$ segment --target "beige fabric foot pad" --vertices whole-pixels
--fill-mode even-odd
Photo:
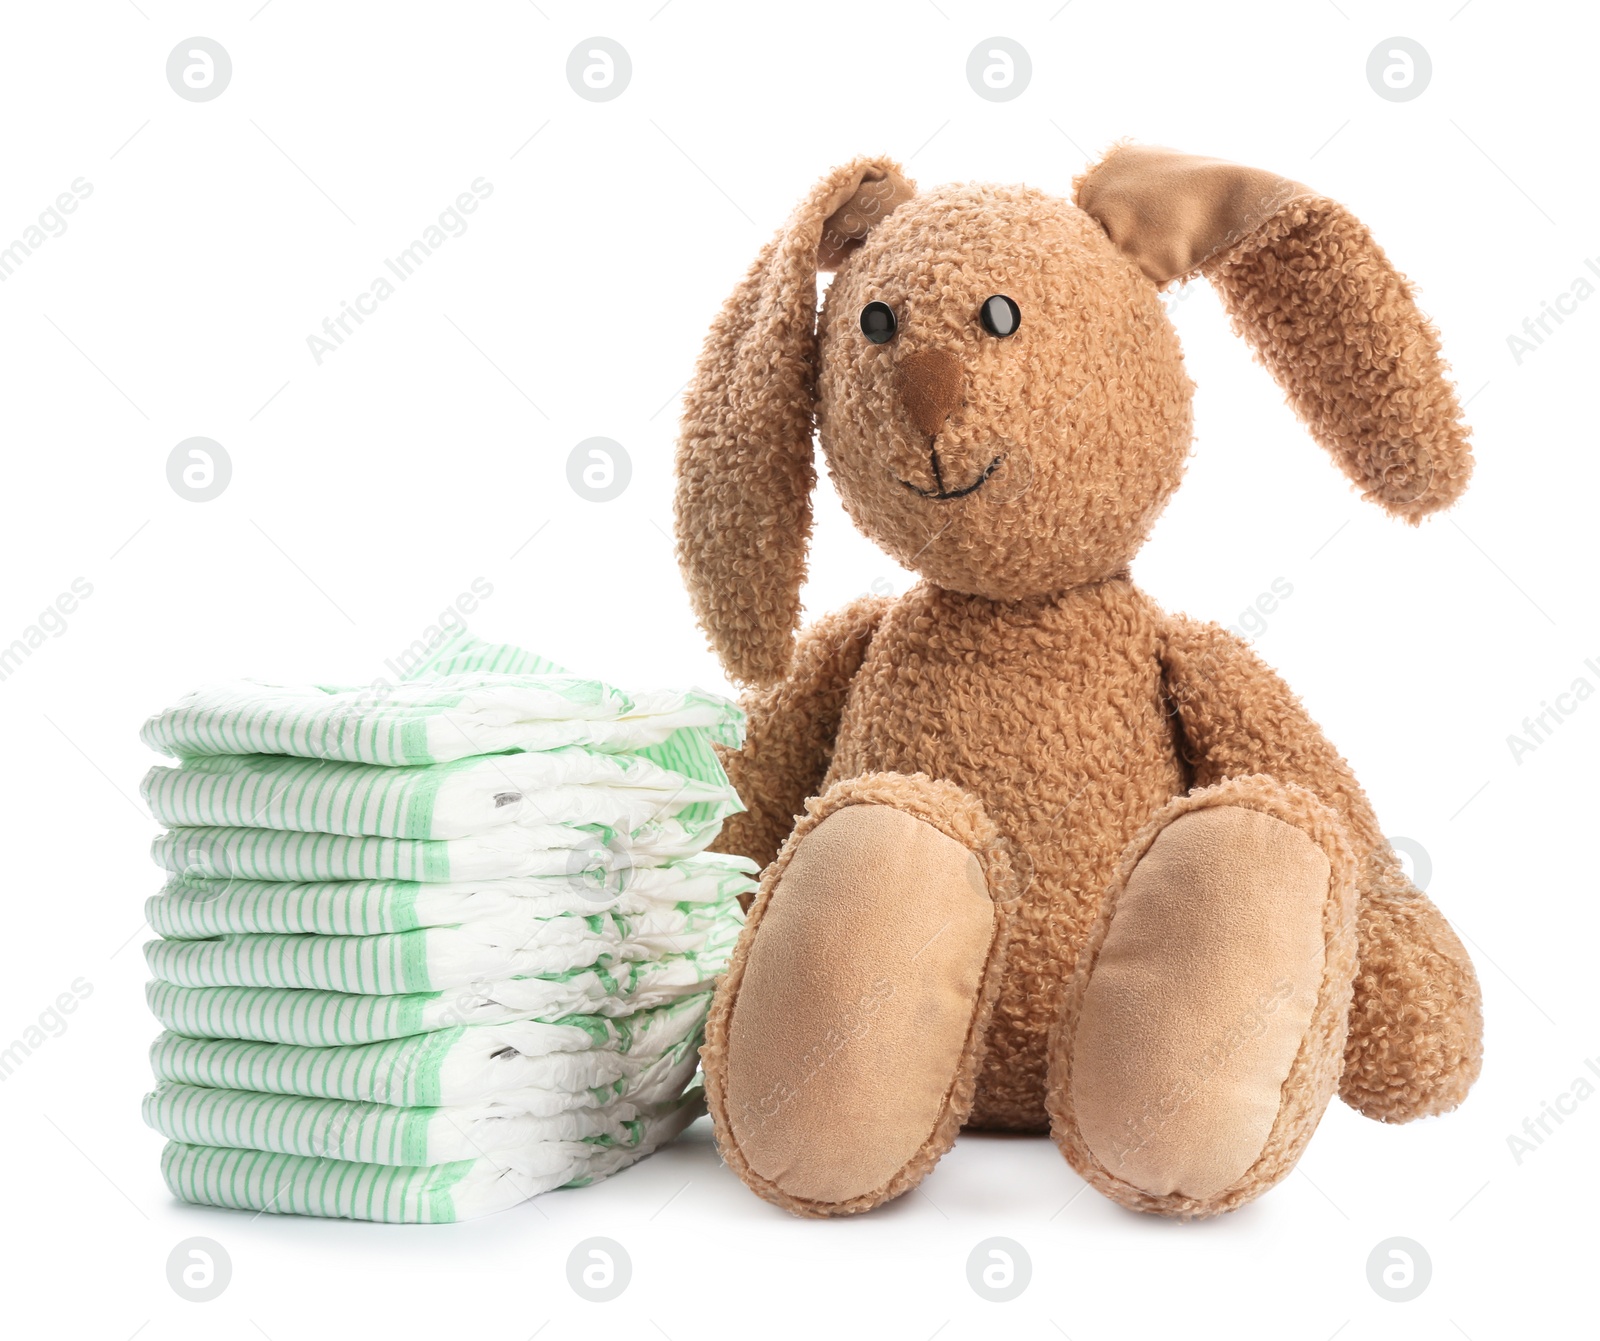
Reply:
[[[1174,802],[1134,844],[1075,974],[1052,1045],[1050,1104],[1053,1132],[1073,1165],[1102,1190],[1128,1206],[1186,1218],[1231,1209],[1266,1190],[1291,1169],[1336,1087],[1354,975],[1353,863],[1336,818],[1309,794],[1256,776],[1229,782]]]
[[[708,1097],[723,1158],[760,1195],[799,1214],[830,1215],[868,1209],[914,1186],[948,1148],[970,1108],[983,1031],[999,982],[1002,919],[989,892],[1004,875],[1005,855],[982,808],[958,788],[923,778],[879,774],[841,784],[814,803],[768,872],[713,1008],[704,1052]]]

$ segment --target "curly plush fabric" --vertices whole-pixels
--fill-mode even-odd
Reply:
[[[1386,1122],[1404,1122],[1449,1111],[1461,1103],[1482,1070],[1483,1024],[1480,987],[1464,946],[1436,907],[1404,877],[1395,854],[1385,846],[1370,855],[1357,914],[1359,964],[1340,1088],[1341,1099],[1366,1116]]]
[[[1045,1130],[1046,1041],[1064,985],[1126,846],[1158,810],[1188,786],[1163,698],[1159,657],[1159,612],[1130,582],[1113,580],[1073,587],[1061,596],[1000,603],[931,586],[918,587],[884,614],[849,696],[831,771],[824,785],[870,771],[920,772],[950,781],[981,800],[988,814],[1024,855],[1030,879],[1008,916],[1008,968],[994,1015],[971,1122],[982,1127],[1036,1131]]]
[[[896,559],[939,587],[1001,601],[1058,591],[1114,573],[1137,552],[1177,484],[1191,443],[1191,384],[1156,290],[1114,249],[1093,219],[1045,193],[1018,187],[940,187],[902,206],[872,233],[829,288],[821,319],[818,421],[828,471],[854,523]],[[916,422],[897,372],[909,363],[933,353],[947,354],[961,366],[965,396],[933,440]],[[982,303],[995,293],[1012,297],[1023,313],[1018,331],[1004,340],[990,335],[977,317]],[[897,313],[898,335],[881,346],[861,338],[859,311],[871,301],[885,302]],[[934,505],[926,494],[967,487],[986,476],[972,494]]]
[[[1289,402],[1351,480],[1392,514],[1413,522],[1457,499],[1472,469],[1467,431],[1441,359],[1438,334],[1415,306],[1410,285],[1393,268],[1367,229],[1342,206],[1276,174],[1147,146],[1119,145],[1074,182],[1074,199],[1157,285],[1202,273],[1218,288],[1236,329],[1288,393]]]
[[[1453,501],[1470,474],[1470,449],[1433,330],[1367,230],[1342,207],[1285,178],[1212,160],[1121,145],[1077,182],[1077,205],[1021,186],[944,186],[918,195],[889,161],[861,159],[824,177],[765,251],[717,318],[686,402],[677,494],[679,557],[696,610],[730,674],[747,682],[748,743],[724,760],[750,810],[725,826],[725,848],[769,864],[807,828],[806,806],[872,776],[879,800],[916,816],[929,778],[970,799],[1003,840],[1011,899],[999,906],[1007,952],[974,1058],[969,1125],[1028,1132],[1051,1129],[1050,1070],[1075,973],[1092,960],[1107,898],[1165,820],[1220,787],[1300,827],[1355,875],[1354,956],[1329,949],[1330,980],[1261,1163],[1236,1189],[1192,1205],[1099,1178],[1103,1190],[1138,1208],[1185,1217],[1238,1206],[1288,1173],[1334,1087],[1358,1111],[1390,1123],[1447,1110],[1462,1100],[1481,1066],[1481,999],[1470,961],[1436,907],[1405,878],[1357,781],[1290,690],[1234,636],[1165,612],[1129,581],[1127,568],[1180,480],[1191,442],[1191,385],[1158,288],[1180,274],[1205,274],[1310,430],[1367,497],[1408,522]],[[860,601],[796,634],[810,512],[812,424],[843,504],[860,529],[923,580],[900,599]],[[1018,306],[1021,325],[1001,339],[979,317],[997,294]],[[868,303],[889,305],[894,335],[874,343],[858,324]],[[839,266],[819,317],[814,279],[822,262]],[[1062,1126],[1055,1133],[1076,1167],[1094,1168]],[[933,1161],[922,1157],[888,1185],[904,1191]],[[986,862],[994,841],[951,832]]]
[[[776,681],[788,667],[812,522],[810,496],[815,480],[811,449],[817,360],[815,317],[819,261],[846,257],[858,243],[854,235],[886,215],[898,198],[914,189],[890,163],[861,158],[829,174],[797,208],[789,224],[762,252],[713,325],[685,403],[677,463],[677,543],[680,562],[698,575],[689,587],[695,609],[734,678],[759,682]],[[859,198],[863,182],[891,179],[896,187],[881,207],[866,215]],[[710,495],[722,499],[722,506],[710,512],[700,503]],[[841,210],[847,218],[827,228]]]
[[[847,692],[865,657],[875,627],[890,602],[881,598],[864,598],[809,625],[800,638],[790,674],[784,681],[747,693],[745,705],[749,714],[745,746],[738,750],[715,747],[746,810],[725,820],[720,840],[726,851],[746,854],[764,866],[773,861],[809,797],[818,794],[830,766]]]
[[[1258,233],[1204,267],[1232,315],[1234,324],[1286,391],[1291,405],[1364,496],[1411,523],[1457,499],[1472,472],[1470,446],[1453,387],[1445,380],[1437,331],[1415,307],[1408,283],[1394,271],[1364,225],[1335,202],[1320,198],[1295,202],[1267,222]],[[1386,313],[1386,321],[1373,322],[1371,313]]]

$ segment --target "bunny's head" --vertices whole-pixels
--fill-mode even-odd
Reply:
[[[687,396],[678,461],[678,554],[698,615],[731,676],[760,684],[782,677],[790,660],[810,529],[814,429],[835,485],[854,522],[897,560],[935,585],[1003,601],[1047,594],[1124,571],[1179,481],[1191,441],[1191,386],[1159,290],[1174,280],[1204,273],[1312,433],[1368,499],[1411,521],[1454,501],[1470,474],[1470,450],[1432,329],[1366,229],[1340,205],[1273,174],[1159,149],[1122,146],[1079,179],[1073,203],[1022,187],[947,186],[919,195],[892,162],[859,159],[824,178],[760,255],[715,322]],[[819,315],[817,273],[836,272]]]

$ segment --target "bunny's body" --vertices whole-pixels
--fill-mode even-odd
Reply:
[[[883,609],[843,703],[832,765],[815,794],[840,781],[872,773],[922,774],[952,782],[979,800],[1000,830],[1026,855],[1032,872],[1012,917],[1006,964],[969,1125],[1045,1132],[1046,1043],[1058,1001],[1125,847],[1156,813],[1190,786],[1163,686],[1163,615],[1127,580],[1111,580],[1035,601],[999,603],[924,585]]]
[[[1024,188],[946,187],[919,197],[891,165],[858,161],[826,178],[757,261],[713,328],[687,407],[679,464],[679,553],[698,611],[731,673],[748,682],[749,738],[725,763],[749,809],[728,824],[722,844],[765,865],[762,886],[712,1013],[703,1060],[723,1157],[762,1196],[805,1215],[863,1211],[914,1186],[966,1125],[1051,1133],[1078,1172],[1125,1205],[1186,1218],[1230,1209],[1258,1195],[1292,1168],[1333,1092],[1376,1119],[1398,1122],[1458,1104],[1479,1069],[1482,1021],[1472,965],[1437,910],[1404,876],[1350,770],[1283,683],[1231,634],[1163,612],[1128,580],[1127,565],[1178,482],[1190,442],[1190,384],[1157,288],[1178,275],[1206,273],[1312,430],[1369,497],[1413,521],[1459,494],[1471,461],[1432,332],[1364,229],[1339,206],[1272,175],[1157,150],[1119,149],[1079,183],[1076,206]],[[812,427],[854,521],[924,581],[898,601],[863,600],[794,636],[809,517]],[[820,318],[814,306],[817,268],[838,268]]]

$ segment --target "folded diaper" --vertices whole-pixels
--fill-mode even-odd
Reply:
[[[413,1106],[453,1105],[491,1098],[524,1111],[543,1112],[590,1106],[624,1095],[617,1082],[644,1084],[696,1048],[709,1006],[709,993],[625,1017],[573,1017],[555,1024],[529,1020],[454,1027],[381,1043],[334,1047],[191,1038],[165,1032],[152,1043],[151,1059],[156,1078],[195,1085]]]
[[[445,763],[471,756],[582,745],[613,752],[659,745],[677,730],[696,727],[720,744],[736,745],[742,733],[742,712],[727,700],[695,691],[628,694],[598,682],[568,675],[510,675],[474,671],[388,687],[381,698],[369,689],[273,685],[244,680],[200,689],[148,720],[140,736],[151,747],[174,756],[270,754],[392,765]]]
[[[539,1143],[526,1147],[517,1161],[502,1163],[485,1156],[426,1166],[379,1164],[168,1141],[162,1155],[162,1173],[171,1191],[188,1201],[257,1211],[401,1223],[448,1223],[505,1210],[546,1190],[596,1181],[640,1159],[679,1133],[704,1110],[697,1091],[692,1100],[642,1122],[639,1139],[632,1145],[588,1141]]]
[[[649,1086],[606,1104],[538,1116],[491,1101],[447,1107],[410,1107],[213,1088],[165,1082],[144,1099],[145,1122],[163,1135],[186,1144],[233,1147],[367,1163],[425,1166],[483,1157],[513,1166],[529,1148],[542,1142],[594,1141],[619,1146],[638,1146],[650,1122],[697,1103],[699,1092],[684,1093],[697,1061],[693,1056]]]
[[[297,881],[391,879],[434,882],[574,874],[636,864],[657,864],[700,852],[715,836],[718,823],[685,823],[676,819],[652,820],[630,834],[595,825],[534,824],[494,829],[480,835],[444,840],[420,840],[228,827],[183,827],[171,829],[153,839],[151,853],[157,865],[180,875]]]
[[[224,986],[302,988],[361,994],[388,994],[436,991],[492,979],[548,976],[606,961],[620,963],[701,953],[712,946],[726,947],[728,930],[739,923],[736,906],[686,904],[679,907],[659,906],[633,917],[608,912],[533,919],[509,926],[487,921],[379,935],[352,937],[260,934],[228,935],[202,940],[154,940],[144,946],[149,967],[162,981],[188,987]]]
[[[574,1014],[626,1015],[710,990],[726,964],[738,934],[738,923],[730,919],[698,953],[626,963],[602,963],[549,976],[472,982],[450,990],[396,995],[366,995],[297,988],[245,987],[185,987],[158,980],[146,984],[147,1002],[162,1025],[174,1033],[200,1038],[228,1038],[327,1046],[377,1042],[464,1025],[522,1020],[559,1020]]]
[[[638,915],[653,906],[687,903],[727,903],[750,889],[756,864],[742,857],[704,853],[663,866],[622,866],[573,874],[442,883],[389,880],[294,882],[176,876],[145,904],[145,914],[155,932],[168,938],[200,938],[230,933],[312,933],[324,935],[367,935],[464,924],[484,920],[511,923],[572,913],[589,914],[607,911]]]
[[[725,781],[689,777],[634,755],[611,755],[569,746],[559,750],[469,758],[442,765],[397,767],[261,755],[217,755],[189,759],[180,768],[153,767],[143,781],[142,792],[156,819],[170,826],[224,826],[417,839],[448,839],[481,834],[510,824],[537,831],[541,826],[598,826],[630,833],[659,818],[686,817],[693,823],[720,819],[737,806]]]

